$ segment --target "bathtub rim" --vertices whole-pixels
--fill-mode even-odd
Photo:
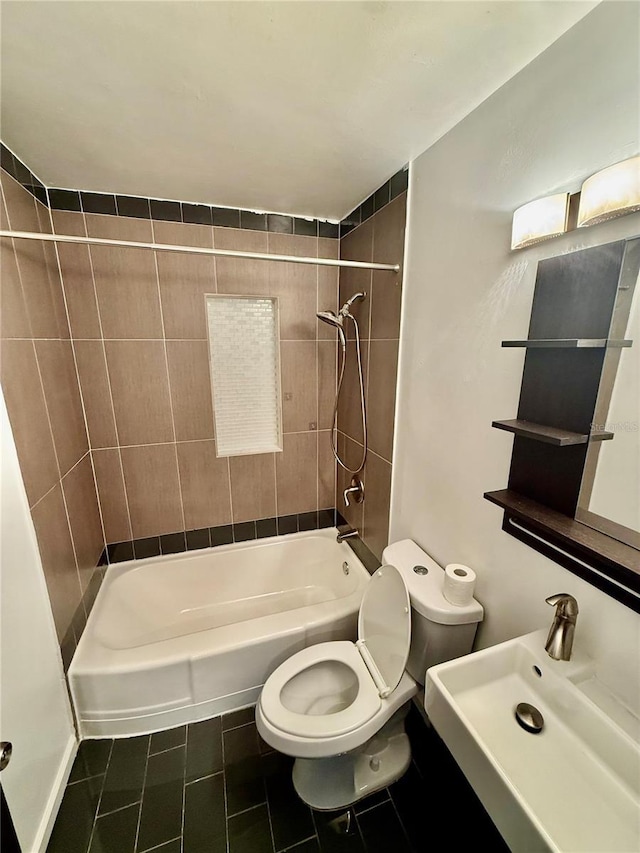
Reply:
[[[190,551],[119,562],[108,567],[90,615],[67,672],[69,681],[77,674],[85,674],[103,654],[122,658],[120,665],[114,665],[113,671],[127,673],[133,670],[144,671],[182,660],[186,654],[195,660],[206,655],[206,651],[192,648],[199,643],[192,639],[212,631],[219,631],[219,636],[232,633],[237,623],[156,641],[149,644],[129,648],[113,650],[98,641],[93,630],[94,624],[100,616],[102,601],[108,593],[109,586],[116,579],[134,568],[164,564],[170,562],[181,562],[214,552],[219,555],[268,547],[288,542],[317,538],[333,541],[364,581],[368,582],[371,574],[360,557],[351,549],[347,542],[336,542],[337,528],[324,528],[228,544]],[[283,620],[291,610],[260,617],[265,622]],[[232,639],[215,651],[219,654],[236,646],[236,642]],[[327,611],[334,600],[310,606]],[[310,628],[322,624],[323,620],[316,618],[307,623]],[[244,645],[256,645],[269,634],[259,638],[253,638]],[[356,591],[337,602],[347,602],[360,588],[359,582]],[[294,627],[280,629],[281,633],[295,632]]]
[[[346,542],[336,543],[337,528],[323,528],[202,549],[119,563],[109,567],[104,580],[118,577],[133,567],[193,559],[215,549],[216,555],[265,547],[306,539],[329,539],[359,575],[356,590],[344,598],[309,606],[312,617],[305,619],[299,613],[307,608],[302,607],[252,620],[255,633],[207,648],[207,636],[211,630],[217,632],[216,642],[226,626],[164,640],[141,647],[116,651],[121,665],[105,661],[92,630],[85,630],[68,672],[70,690],[73,698],[74,711],[82,738],[129,737],[208,719],[256,703],[268,672],[259,680],[249,680],[239,689],[223,691],[214,695],[192,695],[191,701],[183,703],[181,697],[144,708],[107,706],[101,710],[85,706],[77,700],[76,689],[82,679],[96,673],[95,667],[107,663],[109,675],[134,677],[139,673],[174,665],[207,666],[207,657],[222,658],[229,652],[257,649],[265,640],[292,647],[286,652],[287,658],[304,646],[337,638],[333,636],[308,641],[309,637],[319,637],[327,632],[342,631],[338,638],[347,639],[345,630],[355,635],[358,610],[364,589],[371,576],[364,563]],[[102,584],[89,620],[95,622],[100,616],[100,602],[109,586]],[[274,630],[270,630],[269,619],[274,625]]]

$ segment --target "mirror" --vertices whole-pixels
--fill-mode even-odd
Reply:
[[[575,518],[579,521],[640,550],[640,288],[638,271],[640,255],[640,239],[630,241],[621,273],[609,339],[632,341],[632,346],[607,348],[592,426],[593,431],[603,430],[614,434],[611,441],[590,441]]]

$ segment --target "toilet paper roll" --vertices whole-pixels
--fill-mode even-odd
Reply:
[[[461,564],[448,564],[445,569],[443,585],[443,593],[445,598],[452,604],[458,606],[464,606],[469,604],[472,600],[475,586],[476,578],[475,572],[470,568]]]

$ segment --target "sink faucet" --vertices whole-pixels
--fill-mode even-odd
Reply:
[[[546,603],[557,608],[554,617],[546,642],[545,649],[551,658],[556,660],[569,661],[571,656],[573,642],[576,623],[579,610],[576,599],[568,594],[556,594],[546,598]]]

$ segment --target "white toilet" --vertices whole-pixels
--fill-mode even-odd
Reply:
[[[293,770],[293,783],[301,799],[316,809],[331,810],[348,806],[399,778],[408,768],[411,758],[410,745],[403,727],[409,700],[416,694],[428,667],[470,652],[478,623],[483,619],[483,607],[474,599],[466,606],[451,605],[442,594],[444,570],[410,539],[388,546],[383,553],[383,566],[374,573],[365,591],[359,613],[357,642],[339,641],[314,645],[298,652],[278,667],[265,683],[255,712],[258,730],[265,741],[279,751],[297,758]]]

